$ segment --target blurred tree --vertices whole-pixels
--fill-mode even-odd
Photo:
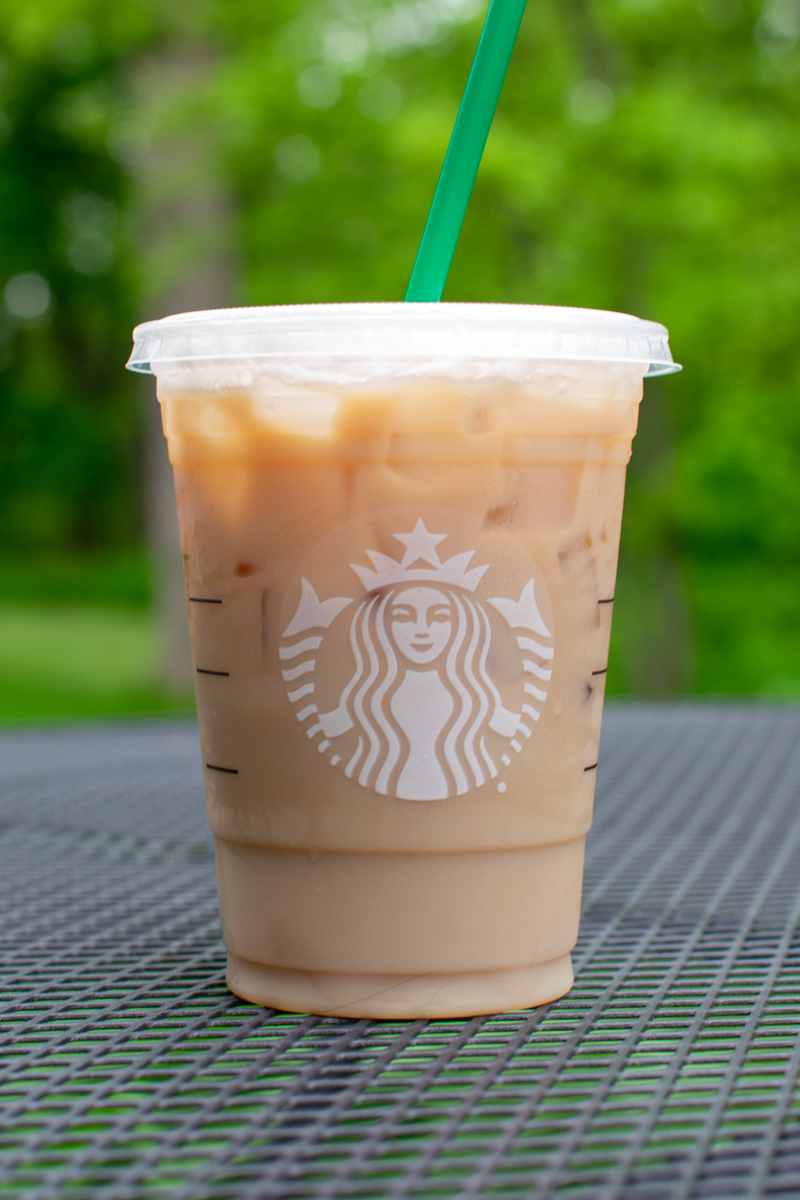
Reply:
[[[2,117],[0,123],[0,284],[5,302],[0,313],[2,404],[0,411],[0,537],[5,548],[24,550],[89,549],[133,541],[138,532],[135,492],[134,390],[119,381],[118,360],[127,346],[126,330],[135,306],[134,274],[126,248],[127,181],[122,165],[108,152],[120,127],[121,107],[110,84],[119,56],[140,34],[135,21],[111,31],[106,23],[90,19],[89,6],[51,4],[25,7],[0,5],[2,61]]]
[[[622,309],[665,322],[685,374],[649,387],[630,474],[610,682],[614,690],[800,693],[800,416],[795,398],[800,370],[800,235],[794,213],[800,182],[800,0],[538,0],[529,6],[445,297],[568,304]],[[105,545],[136,538],[135,398],[121,373],[143,260],[131,250],[132,163],[146,164],[149,129],[133,94],[137,63],[175,41],[204,46],[210,64],[181,120],[203,124],[204,143],[226,181],[243,268],[237,301],[252,303],[401,298],[479,31],[483,7],[464,0],[216,0],[159,11],[142,0],[120,0],[113,13],[79,0],[34,0],[22,13],[0,0],[0,32],[6,56],[4,146],[0,153],[0,285],[5,286],[3,401],[0,431],[0,532],[7,545]],[[36,316],[43,280],[51,305]]]
[[[135,166],[132,208],[136,217],[136,245],[140,271],[140,305],[149,320],[176,312],[228,307],[235,298],[236,254],[234,238],[235,224],[231,190],[209,129],[205,84],[216,62],[213,49],[199,33],[180,28],[138,60],[132,72],[137,121],[148,133],[148,153]],[[193,680],[185,587],[172,473],[152,378],[143,379],[148,542],[153,576],[153,599],[162,633],[157,663],[158,680],[168,692],[191,691]]]

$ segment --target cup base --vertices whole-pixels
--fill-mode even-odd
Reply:
[[[226,981],[233,994],[251,1003],[284,1011],[356,1018],[391,1019],[434,1019],[494,1014],[535,1007],[559,998],[569,992],[574,978],[571,957],[568,953],[558,958],[518,970],[455,974],[431,974],[412,977],[376,974],[343,974],[286,969],[262,964],[229,954]]]

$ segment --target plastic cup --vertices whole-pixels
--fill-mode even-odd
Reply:
[[[573,981],[570,951],[577,938],[585,837],[591,821],[625,476],[645,376],[674,370],[664,327],[621,314],[530,306],[367,304],[251,309],[180,315],[138,327],[130,367],[155,373],[176,484],[209,818],[214,837],[230,989],[245,1000],[286,1010],[374,1018],[465,1016],[531,1007],[564,995]]]

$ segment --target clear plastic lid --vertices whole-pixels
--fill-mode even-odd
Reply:
[[[391,374],[498,375],[523,379],[528,370],[544,363],[598,363],[639,367],[644,377],[669,374],[681,369],[672,360],[665,326],[628,315],[599,310],[529,305],[432,303],[355,303],[241,308],[180,314],[140,325],[134,330],[134,348],[127,365],[130,370],[156,374],[233,362],[292,379],[368,379]]]

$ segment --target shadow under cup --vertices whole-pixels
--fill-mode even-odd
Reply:
[[[591,820],[625,477],[645,375],[674,371],[664,327],[619,314],[531,306],[388,304],[256,309],[183,315],[139,327],[130,367],[155,372],[176,483],[209,817],[214,839],[230,988],[246,1000],[287,1010],[375,1018],[464,1016],[536,1006],[568,992],[578,926],[585,836]]]

